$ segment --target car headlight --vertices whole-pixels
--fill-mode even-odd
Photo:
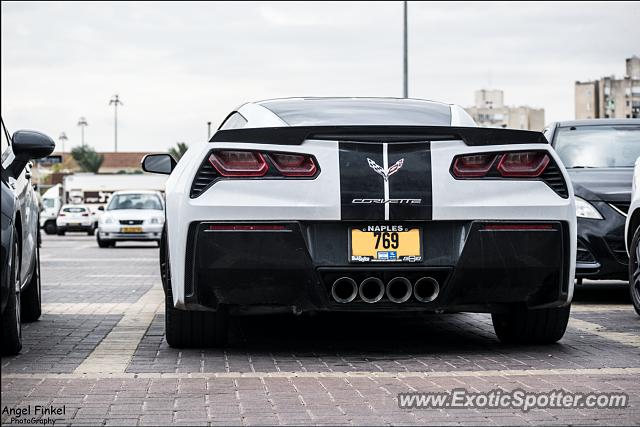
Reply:
[[[603,218],[597,209],[591,204],[583,199],[579,197],[575,197],[576,207],[576,214],[578,218],[584,218],[602,220]]]
[[[100,217],[101,221],[105,224],[112,224],[114,221],[112,217]]]
[[[163,219],[159,217],[152,217],[150,221],[151,224],[159,224],[163,223]]]

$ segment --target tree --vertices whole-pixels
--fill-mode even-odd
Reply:
[[[169,154],[177,161],[179,161],[182,156],[184,155],[188,148],[188,145],[184,142],[177,142],[176,146],[169,149]]]
[[[98,173],[104,159],[103,155],[99,154],[92,148],[86,145],[84,145],[73,148],[71,154],[74,159],[82,171],[89,172]]]

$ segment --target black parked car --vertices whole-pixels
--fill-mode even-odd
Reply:
[[[17,354],[22,348],[21,321],[36,321],[41,315],[39,248],[38,249],[39,209],[36,195],[31,182],[31,160],[47,156],[54,150],[55,144],[48,136],[32,131],[16,131],[11,138],[2,120],[1,173],[1,284],[2,350],[3,354]]]
[[[640,155],[640,119],[596,119],[559,122],[551,124],[545,131],[545,135],[558,153],[571,177],[575,193],[578,229],[576,276],[579,281],[583,278],[628,280],[628,258],[625,247],[625,222],[630,203],[634,162]]]

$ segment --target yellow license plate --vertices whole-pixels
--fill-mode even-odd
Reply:
[[[121,232],[124,233],[142,233],[142,227],[121,227]]]
[[[359,228],[352,228],[350,231],[350,258],[351,262],[418,262],[422,261],[421,241],[421,229],[398,225],[372,225]]]

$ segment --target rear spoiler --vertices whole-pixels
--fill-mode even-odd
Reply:
[[[218,130],[212,137],[209,142],[230,142],[285,145],[301,145],[304,141],[309,139],[366,142],[404,142],[427,141],[462,140],[468,146],[502,145],[515,144],[549,144],[544,135],[540,132],[498,128],[464,127],[432,126],[295,126],[293,127],[273,127]]]

